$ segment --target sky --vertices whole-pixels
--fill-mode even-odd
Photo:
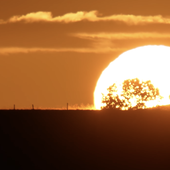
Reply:
[[[170,46],[170,0],[127,0],[121,0],[117,1],[111,0],[100,1],[96,0],[88,0],[84,1],[76,0],[31,0],[27,1],[19,0],[1,0],[0,3],[0,94],[0,109],[8,109],[13,108],[14,104],[16,108],[31,108],[33,103],[35,108],[65,108],[68,102],[70,107],[77,107],[88,108],[93,106],[93,95],[97,81],[105,68],[115,59],[121,54],[126,51],[140,46],[149,45],[163,45]],[[126,71],[121,68],[120,71]]]

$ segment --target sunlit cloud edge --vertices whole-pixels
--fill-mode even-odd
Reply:
[[[61,23],[71,23],[83,21],[96,22],[103,21],[107,21],[122,22],[129,25],[133,25],[150,24],[170,24],[170,18],[168,17],[164,17],[161,15],[149,15],[151,16],[136,15],[128,14],[130,15],[122,14],[115,14],[108,16],[104,16],[97,11],[98,10],[94,10],[92,11],[80,11],[73,13],[67,13],[63,15],[59,16],[53,17],[52,12],[46,11],[41,11],[29,13],[25,15],[16,15],[11,17],[7,20],[0,19],[0,24],[4,24],[21,22],[28,23],[42,22]]]

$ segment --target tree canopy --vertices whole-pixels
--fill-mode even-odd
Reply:
[[[102,103],[105,105],[100,109],[121,109],[119,110],[128,109],[141,109],[146,108],[145,102],[152,100],[154,100],[157,98],[162,98],[159,93],[159,89],[154,87],[150,80],[146,81],[141,81],[137,78],[133,78],[135,79],[129,79],[124,81],[122,85],[122,89],[121,94],[116,93],[119,92],[115,83],[107,89],[108,91],[108,93],[105,97],[103,93],[102,96],[103,94]]]

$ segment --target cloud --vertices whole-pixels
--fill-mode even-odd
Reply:
[[[30,48],[14,47],[3,47],[5,48],[0,48],[0,55],[4,55],[20,53],[28,53],[45,52],[69,52],[86,53],[106,53],[110,52],[123,51],[128,49],[121,48],[117,48],[105,47],[101,49],[102,48],[57,48],[59,49],[55,48]]]
[[[72,34],[72,36],[73,36],[84,39],[115,39],[119,40],[126,39],[137,39],[154,38],[170,38],[170,32],[169,34],[167,33],[160,33],[152,32],[154,33],[150,32],[139,32],[137,33],[80,33]]]
[[[129,25],[148,24],[154,23],[163,24],[170,24],[170,17],[166,18],[161,15],[150,16],[132,15],[125,15],[123,14],[106,16],[102,17],[103,16],[99,15],[98,11],[94,10],[95,11],[88,11],[90,12],[83,11],[79,11],[75,13],[68,13],[61,16],[59,16],[53,17],[51,12],[46,12],[42,11],[26,14],[27,15],[15,16],[11,17],[9,20],[5,21],[1,19],[0,20],[0,24],[14,23],[19,22],[31,23],[36,22],[54,22],[71,23],[75,22],[84,21],[85,20],[90,22],[107,21],[121,22],[125,23]]]
[[[132,15],[114,15],[110,16],[102,18],[102,20],[107,21],[120,21],[130,25],[146,24],[153,23],[166,24],[170,24],[170,18],[164,18],[164,17],[160,15],[152,16],[148,16]]]
[[[51,12],[46,12],[41,11],[37,12],[31,13],[25,15],[19,16],[14,16],[10,18],[10,19],[6,21],[0,20],[1,25],[2,24],[9,23],[21,22],[21,21],[26,23],[41,22],[63,22],[65,23],[76,22],[84,20],[92,21],[96,21],[97,15],[97,11],[93,11],[87,12],[81,11],[74,13],[68,13],[64,15],[55,17],[53,17]]]

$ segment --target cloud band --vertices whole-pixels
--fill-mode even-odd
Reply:
[[[86,53],[105,53],[110,52],[123,51],[128,49],[120,48],[115,48],[105,47],[101,49],[102,48],[57,48],[59,49],[51,48],[30,48],[14,47],[7,47],[5,48],[0,48],[0,54],[3,55],[13,54],[20,53],[28,53],[45,52],[69,52]]]
[[[102,17],[100,17],[98,11],[88,11],[90,12],[83,11],[79,11],[75,13],[68,13],[61,16],[59,16],[53,17],[51,12],[48,12],[40,11],[38,12],[31,13],[24,15],[18,16],[14,16],[9,19],[10,20],[5,21],[1,19],[0,20],[0,24],[14,23],[19,22],[31,23],[38,22],[50,22],[67,23],[71,23],[83,21],[95,22],[104,21],[108,21],[121,22],[125,23],[129,25],[150,24],[154,23],[163,24],[170,24],[170,18],[166,18],[160,15],[151,16],[131,15],[122,15],[124,14],[117,15],[113,15]]]
[[[155,38],[170,38],[170,34],[166,33],[162,33],[150,32],[140,32],[136,33],[80,33],[72,34],[72,36],[73,36],[84,39],[113,39],[117,40],[130,39],[138,39]]]

